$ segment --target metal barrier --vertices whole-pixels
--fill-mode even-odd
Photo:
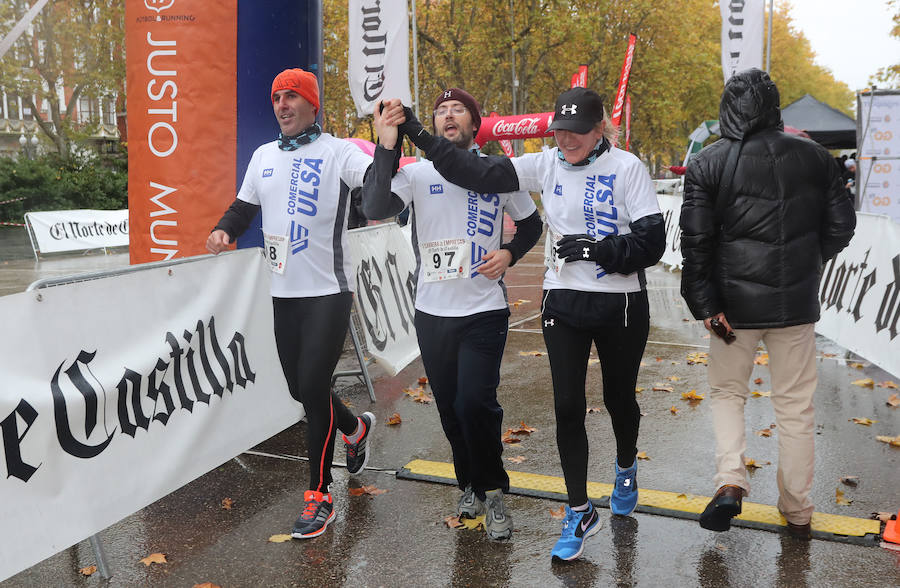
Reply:
[[[353,370],[334,371],[331,384],[333,388],[338,378],[356,376],[360,381],[366,385],[369,396],[372,403],[376,401],[373,385],[367,369],[370,364],[374,362],[373,358],[366,358],[364,354],[366,345],[364,338],[360,337],[361,328],[358,315],[355,307],[351,309],[349,328],[348,329],[359,365],[359,369]]]

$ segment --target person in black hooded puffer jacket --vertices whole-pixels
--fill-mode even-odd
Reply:
[[[725,336],[711,336],[708,374],[716,439],[717,493],[699,519],[702,527],[718,531],[728,530],[731,518],[741,512],[741,500],[750,490],[744,459],[746,444],[744,410],[757,344],[761,339],[767,346],[773,387],[771,399],[776,416],[779,441],[778,506],[793,537],[809,538],[813,505],[809,498],[813,476],[814,421],[812,399],[816,384],[814,324],[819,318],[818,286],[824,263],[848,245],[855,227],[855,213],[843,187],[840,170],[826,149],[810,140],[784,133],[777,88],[763,70],[751,69],[738,73],[727,82],[720,104],[719,120],[722,138],[689,160],[680,220],[683,263],[681,291],[694,317],[704,321],[706,328]]]

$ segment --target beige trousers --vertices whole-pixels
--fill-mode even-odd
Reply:
[[[771,400],[776,418],[776,433],[779,445],[777,480],[779,492],[778,508],[789,522],[796,524],[808,524],[814,508],[809,496],[812,486],[814,462],[814,419],[813,396],[817,382],[814,324],[806,324],[784,328],[735,330],[737,339],[729,346],[715,334],[711,334],[708,377],[716,443],[717,487],[728,484],[740,486],[749,494],[750,486],[744,461],[746,448],[746,427],[744,419],[744,407],[750,392],[749,383],[758,343],[762,339],[768,351],[772,386]]]

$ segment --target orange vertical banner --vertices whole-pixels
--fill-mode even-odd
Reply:
[[[236,195],[236,136],[237,0],[126,0],[126,27],[129,191],[130,259],[133,264],[203,254],[207,234]]]

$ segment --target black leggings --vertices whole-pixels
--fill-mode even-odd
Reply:
[[[331,390],[331,378],[342,351],[349,322],[349,313],[352,302],[352,292],[324,296],[300,298],[273,298],[275,339],[281,363],[291,396],[304,405],[307,421],[306,430],[310,472],[310,489],[326,493],[332,480],[330,469],[333,457],[336,428],[349,435],[357,428],[357,418]]]
[[[459,317],[438,317],[417,310],[415,316],[416,330],[424,368],[433,392],[444,432],[451,446],[458,485],[462,489],[471,484],[477,496],[484,500],[485,491],[499,488],[506,492],[509,488],[509,479],[501,458],[503,449],[501,439],[503,411],[497,399],[500,366],[507,336],[509,310],[503,309]]]
[[[586,405],[585,384],[588,361],[592,342],[597,348],[602,374],[604,404],[610,415],[616,440],[617,462],[624,467],[630,466],[636,457],[640,415],[635,389],[639,367],[649,333],[649,313],[639,307],[628,310],[628,325],[576,327],[545,310],[542,320],[544,338],[550,362],[553,383],[558,447],[569,499],[570,506],[578,506],[588,502],[587,489],[588,441],[585,427]],[[645,294],[640,302],[647,301]]]

